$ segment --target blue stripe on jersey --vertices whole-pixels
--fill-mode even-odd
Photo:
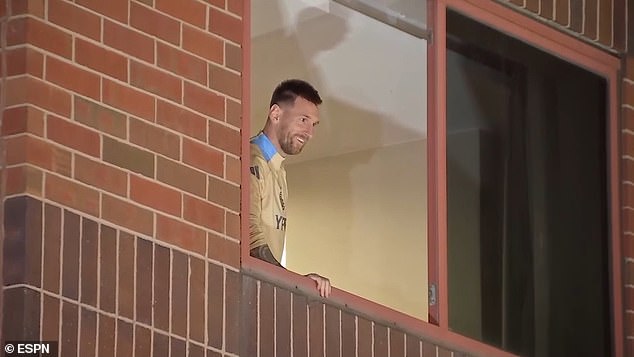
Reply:
[[[251,139],[251,143],[255,144],[259,147],[263,154],[267,162],[270,161],[273,156],[278,152],[268,137],[263,133],[261,133],[255,137]]]

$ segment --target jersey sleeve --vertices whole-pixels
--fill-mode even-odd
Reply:
[[[265,187],[264,183],[266,171],[266,163],[262,160],[252,157],[252,160],[250,170],[250,198],[249,227],[250,249],[258,247],[266,244],[265,235],[265,229],[262,220],[262,203],[263,191]]]

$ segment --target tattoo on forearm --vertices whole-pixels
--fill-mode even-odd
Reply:
[[[269,263],[277,266],[282,267],[282,266],[275,258],[269,248],[268,245],[263,245],[258,247],[257,247],[250,250],[250,255],[261,260],[265,261]]]

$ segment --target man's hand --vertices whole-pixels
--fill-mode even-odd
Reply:
[[[306,275],[306,277],[308,277],[314,281],[316,282],[317,288],[321,297],[327,298],[330,296],[331,290],[331,285],[329,279],[326,278],[319,275],[315,273],[311,273]]]

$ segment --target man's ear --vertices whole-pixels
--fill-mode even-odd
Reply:
[[[281,107],[277,104],[273,104],[270,108],[269,113],[269,119],[273,122],[278,122],[280,116],[282,112],[282,111]]]

